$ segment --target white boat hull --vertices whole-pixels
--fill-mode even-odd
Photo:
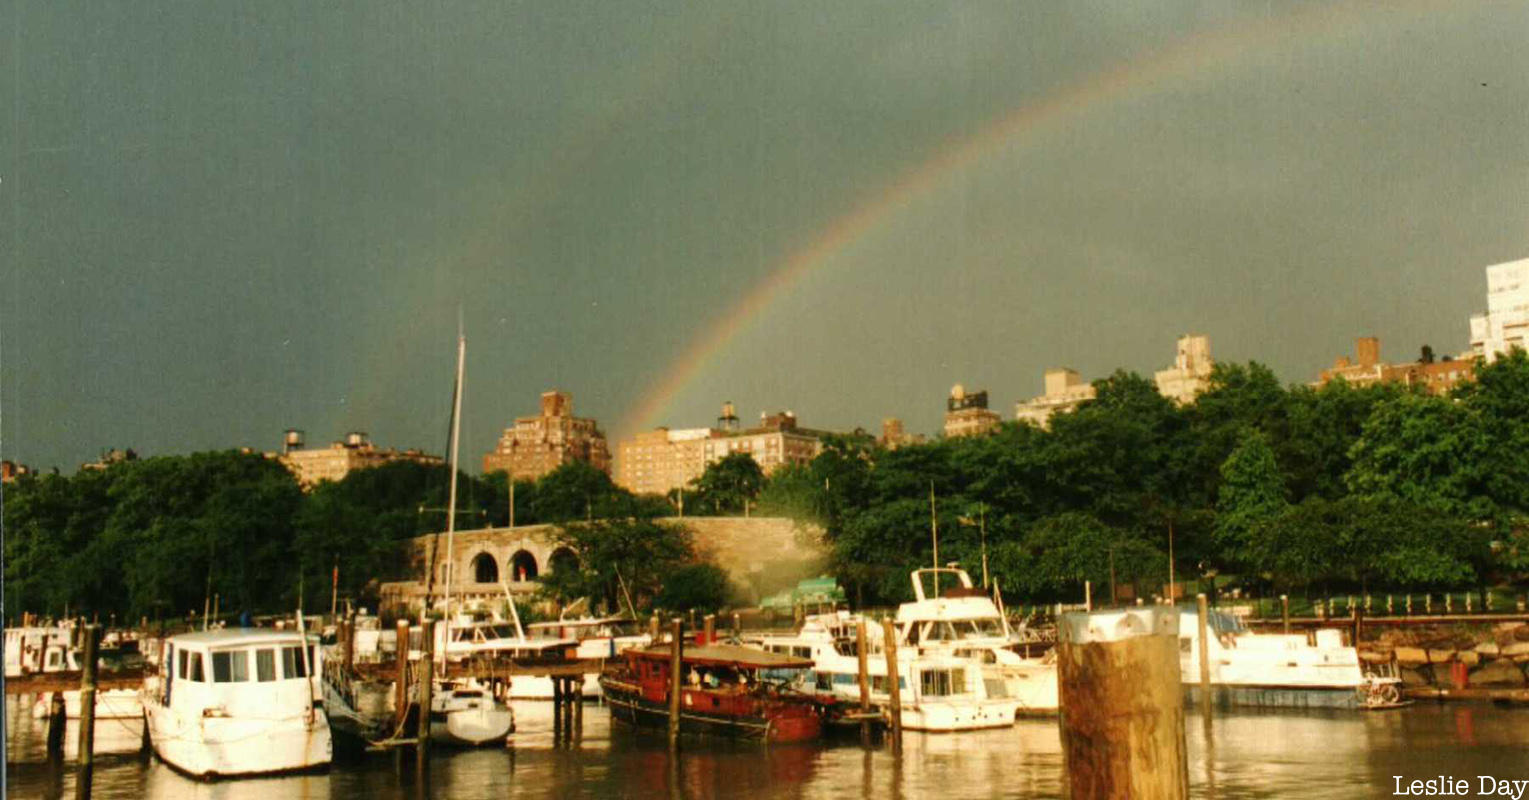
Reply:
[[[552,678],[547,676],[516,676],[511,680],[508,697],[513,700],[554,700],[553,683]],[[595,673],[586,673],[581,689],[581,697],[587,699],[600,698],[602,693],[599,684],[599,675]]]
[[[327,767],[332,760],[332,740],[326,717],[321,711],[293,717],[269,719],[246,717],[203,717],[190,719],[151,700],[144,703],[151,743],[158,757],[178,770],[199,778],[232,777],[299,771]]]
[[[920,703],[902,709],[902,727],[906,730],[934,732],[952,732],[1011,727],[1015,722],[1018,703],[1013,701],[991,701],[937,702]]]
[[[138,691],[130,689],[97,691],[95,714],[96,720],[117,719],[137,719],[143,717],[143,708]],[[64,691],[65,711],[67,719],[81,719],[81,696],[78,690]],[[51,694],[42,694],[33,705],[33,718],[46,718],[51,711]]]
[[[485,706],[473,709],[460,709],[447,712],[436,712],[431,715],[430,735],[432,741],[447,745],[475,747],[503,742],[514,730],[514,715],[506,708]]]

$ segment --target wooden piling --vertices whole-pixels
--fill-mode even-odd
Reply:
[[[344,655],[345,659],[345,672],[350,673],[353,669],[355,661],[356,635],[356,616],[354,611],[347,616],[345,623]]]
[[[582,699],[583,677],[571,679],[571,688],[572,720],[575,739],[581,739],[582,733],[583,704]]]
[[[649,634],[651,642],[657,644],[660,640],[660,621],[657,612],[654,613],[649,622]]]
[[[1351,645],[1356,648],[1360,646],[1363,629],[1363,622],[1364,612],[1359,609],[1355,608],[1351,609],[1352,615],[1351,626],[1352,624],[1352,638]]]
[[[1133,798],[1140,800],[1182,800],[1188,797],[1187,760],[1178,643],[1179,615],[1170,607],[1149,607],[1122,611],[1066,614],[1058,624],[1058,656],[1061,734],[1066,796],[1078,800]]]
[[[888,709],[891,734],[892,750],[895,757],[900,757],[902,753],[902,732],[900,688],[897,661],[897,644],[895,628],[892,619],[883,619],[883,646],[886,663],[886,681],[889,697],[889,705]]]
[[[77,761],[78,766],[75,788],[75,800],[88,800],[91,794],[93,779],[93,752],[99,641],[101,636],[100,625],[92,624],[85,628],[83,636],[84,641],[80,701],[80,724]]]
[[[422,625],[422,651],[418,691],[419,710],[416,729],[418,766],[422,769],[427,766],[430,735],[430,722],[432,703],[433,677],[434,621],[427,619]]]
[[[856,625],[856,631],[858,670],[859,710],[863,717],[868,714],[870,707],[867,632],[865,619],[859,619]],[[860,729],[863,746],[870,743],[871,728],[869,719],[862,718]]]
[[[409,663],[408,659],[409,645],[409,621],[401,619],[396,622],[396,651],[397,679],[395,696],[396,720],[398,724],[402,724],[406,717],[410,697],[408,690],[409,677],[408,673]]]
[[[564,704],[562,678],[555,676],[550,679],[552,683],[553,723],[554,742],[561,742],[564,728],[563,724]]]
[[[676,616],[671,623],[670,689],[669,698],[668,743],[671,751],[677,750],[680,725],[682,681],[682,620]]]
[[[62,691],[54,691],[51,698],[48,719],[46,750],[50,758],[61,758],[63,753],[63,743],[66,731],[66,707]]]
[[[706,614],[703,620],[704,626],[704,642],[707,644],[713,644],[715,635],[715,614]]]
[[[1283,593],[1280,597],[1282,610],[1283,631],[1287,636],[1290,632],[1289,596]]]
[[[1208,620],[1208,599],[1204,593],[1199,593],[1196,598],[1198,621],[1198,638],[1199,684],[1202,712],[1208,719],[1211,712],[1211,699],[1210,666],[1208,642],[1209,629]]]

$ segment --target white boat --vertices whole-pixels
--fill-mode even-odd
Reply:
[[[96,697],[95,718],[99,720],[114,719],[142,719],[143,711],[139,691],[134,689],[97,690]],[[69,690],[62,693],[64,700],[66,719],[81,719],[81,695],[79,690]],[[32,713],[34,718],[46,718],[51,711],[51,694],[46,693],[39,696],[33,705]]]
[[[1002,690],[995,685],[990,693],[1017,700],[1022,713],[1040,715],[1057,713],[1059,705],[1057,673],[1053,652],[1037,658],[1024,657],[1017,650],[1005,617],[993,599],[983,590],[975,588],[968,574],[963,569],[953,568],[915,570],[911,575],[916,600],[900,605],[895,620],[900,647],[925,655],[944,655],[969,659],[977,663],[985,680],[1001,682]]]
[[[72,628],[57,626],[46,627],[33,626],[18,628],[6,628],[4,634],[4,673],[7,678],[19,677],[26,674],[72,670],[80,667],[71,657],[70,647]]]
[[[316,639],[295,632],[266,629],[228,629],[171,636],[162,645],[161,670],[146,680],[141,695],[152,745],[159,758],[178,770],[202,778],[260,775],[328,767],[332,756],[332,741],[317,682],[310,678],[320,666]]]
[[[948,732],[1012,726],[1019,710],[1019,701],[1004,695],[1002,682],[985,678],[978,660],[946,653],[920,654],[916,648],[898,647],[898,678],[902,728],[909,730]],[[856,649],[856,616],[844,612],[808,616],[801,630],[791,635],[766,635],[759,642],[767,651],[813,659],[814,669],[805,676],[801,690],[831,695],[844,702],[855,703],[859,700],[859,661]],[[885,710],[890,702],[883,637],[879,625],[867,625],[867,672],[870,703]]]
[[[1397,678],[1366,676],[1361,666],[1356,648],[1343,644],[1341,631],[1326,628],[1307,634],[1260,634],[1249,631],[1236,617],[1212,609],[1207,616],[1209,669],[1212,698],[1217,705],[1355,708],[1395,699]],[[1198,702],[1200,690],[1200,641],[1197,609],[1185,608],[1179,627],[1182,683],[1191,701]]]
[[[444,650],[447,661],[461,661],[477,656],[535,662],[556,661],[574,657],[580,644],[574,639],[548,636],[541,638],[528,637],[516,624],[498,621],[461,619],[450,627],[448,634],[444,625],[438,627],[437,652]],[[554,696],[552,679],[547,676],[522,676],[511,678],[506,698],[512,700],[551,700]],[[582,689],[583,697],[598,697],[598,673],[587,676]]]
[[[512,710],[493,696],[492,692],[472,682],[438,681],[432,688],[430,728],[431,741],[446,744],[474,747],[504,742],[514,730],[514,716]]]
[[[566,650],[568,641],[574,643],[573,658],[602,661],[615,658],[629,649],[645,647],[651,644],[651,636],[641,628],[641,623],[626,617],[614,617],[561,619],[555,622],[532,623],[526,626],[531,643],[552,642]],[[545,676],[531,676],[513,679],[509,696],[514,699],[553,699],[552,678]],[[600,669],[585,673],[580,689],[582,698],[598,698],[601,694],[599,683]]]

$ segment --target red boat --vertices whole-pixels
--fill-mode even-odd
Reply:
[[[780,672],[812,669],[812,660],[732,645],[710,644],[683,648],[680,729],[684,733],[789,742],[817,739],[822,733],[825,717],[834,711],[833,699],[810,696],[785,687]],[[671,651],[667,645],[625,651],[625,664],[601,677],[601,687],[613,717],[633,725],[664,728],[669,722],[670,672]]]

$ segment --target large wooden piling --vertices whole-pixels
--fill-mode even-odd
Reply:
[[[703,617],[704,637],[704,643],[711,644],[715,641],[715,621],[716,619],[714,614],[708,614]]]
[[[886,663],[886,684],[889,696],[888,712],[890,725],[892,749],[894,756],[900,757],[902,753],[902,733],[900,680],[897,662],[897,642],[895,628],[892,619],[883,619],[883,647]]]
[[[61,758],[63,753],[63,745],[67,722],[65,702],[62,691],[53,691],[51,698],[48,719],[46,748],[49,758]]]
[[[418,764],[421,769],[427,766],[430,734],[434,663],[434,621],[426,620],[422,625],[422,654],[420,662],[420,674],[418,682],[418,701],[419,705],[416,731]]]
[[[735,612],[732,615],[732,637],[735,643],[741,643],[741,618],[739,613]]]
[[[398,725],[402,724],[406,718],[409,705],[408,685],[409,681],[409,621],[401,619],[396,622],[396,657],[397,673],[395,699],[396,716]]]
[[[98,667],[98,647],[101,636],[100,625],[92,624],[84,629],[82,674],[80,694],[80,708],[79,751],[77,757],[78,770],[76,778],[75,793],[76,800],[88,800],[91,794],[93,778],[93,753],[97,671]]]
[[[1283,632],[1287,636],[1290,632],[1289,596],[1283,593],[1280,597],[1282,610]],[[1409,597],[1409,607],[1410,605],[1410,595]]]
[[[1148,607],[1121,611],[1065,614],[1058,625],[1058,652],[1060,716],[1066,795],[1074,800],[1096,799],[1179,800],[1189,797],[1178,645],[1178,614],[1170,607]]]
[[[870,720],[865,718],[869,711],[870,705],[867,634],[866,623],[864,619],[859,619],[856,625],[856,644],[858,667],[859,710],[862,716],[860,731],[863,745],[869,745],[871,733]]]
[[[572,725],[575,740],[581,740],[582,734],[583,700],[582,702],[583,677],[570,679],[572,691],[571,700]]]
[[[1209,657],[1208,636],[1209,629],[1208,620],[1208,599],[1204,593],[1199,593],[1196,598],[1198,622],[1198,638],[1199,684],[1202,712],[1208,719],[1211,712],[1210,663]]]
[[[677,750],[680,725],[682,682],[682,620],[676,616],[671,623],[670,688],[668,702],[669,717],[668,722],[668,743],[671,750]]]

